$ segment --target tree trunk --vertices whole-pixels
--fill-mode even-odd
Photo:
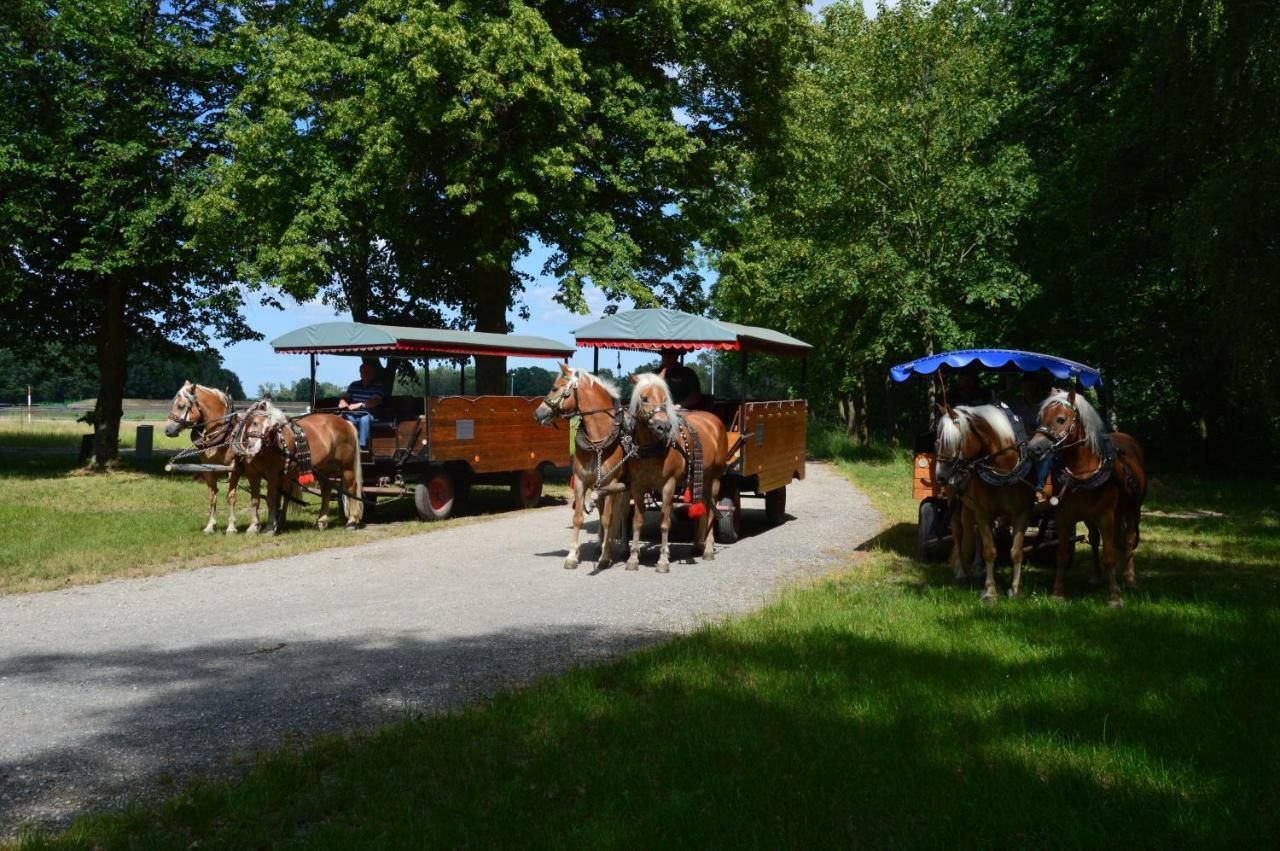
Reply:
[[[475,331],[502,333],[507,331],[506,312],[511,296],[511,275],[509,267],[483,266],[477,270],[476,285]],[[504,395],[507,391],[505,356],[476,356],[476,393],[480,395]]]
[[[125,314],[126,285],[120,274],[113,274],[104,280],[103,311],[97,349],[100,378],[94,417],[94,466],[99,469],[119,456],[119,430],[123,412],[122,405],[127,369]]]

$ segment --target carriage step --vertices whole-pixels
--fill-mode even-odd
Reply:
[[[165,467],[165,472],[188,473],[227,473],[232,472],[235,468],[230,465],[204,464],[193,463],[189,464],[185,463],[168,463]]]

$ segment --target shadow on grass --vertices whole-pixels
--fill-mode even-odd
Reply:
[[[1227,844],[1273,835],[1276,824],[1277,736],[1271,713],[1280,698],[1273,618],[1241,618],[1213,629],[1166,609],[1127,618],[1097,607],[978,608],[935,597],[925,610],[847,583],[796,595],[742,624],[712,629],[609,665],[497,698],[477,712],[398,723],[372,737],[333,741],[268,760],[236,787],[201,786],[156,813],[143,811],[90,828],[85,845],[149,847],[357,847],[604,845],[1042,847]],[[252,728],[263,743],[389,707],[392,714],[454,707],[496,685],[561,667],[587,647],[615,652],[652,638],[583,628],[511,632],[433,643],[410,639],[290,644],[268,654],[237,645],[211,645],[173,653],[143,647],[126,654],[19,658],[9,679],[49,690],[106,677],[119,686],[161,689],[149,699],[92,717],[95,733],[0,769],[10,777],[83,763],[90,775],[129,765],[137,776],[182,769],[171,761],[248,745],[241,735]]]

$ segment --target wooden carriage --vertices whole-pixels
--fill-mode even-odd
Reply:
[[[805,399],[769,400],[750,399],[747,392],[747,358],[753,352],[805,359],[812,347],[807,343],[773,330],[725,322],[668,309],[640,309],[616,313],[575,331],[577,345],[595,349],[595,372],[599,369],[599,349],[650,350],[674,349],[685,352],[707,349],[739,352],[740,396],[736,399],[713,399],[706,387],[700,409],[715,413],[726,425],[731,453],[730,467],[722,482],[716,522],[716,537],[724,543],[738,539],[743,496],[763,498],[767,521],[777,524],[785,518],[787,485],[805,477],[807,410]]]
[[[892,367],[889,372],[890,381],[900,384],[915,381],[944,380],[949,372],[964,369],[1001,373],[1031,373],[1042,371],[1060,381],[1076,382],[1083,388],[1097,388],[1103,397],[1104,411],[1109,409],[1109,396],[1100,371],[1080,363],[1050,355],[1007,349],[973,349],[947,352],[922,358]],[[932,430],[917,436],[914,444],[911,479],[912,495],[918,502],[917,553],[922,560],[938,560],[946,557],[953,543],[950,528],[950,499],[936,479],[935,436]],[[1056,545],[1051,513],[1052,482],[1045,484],[1046,500],[1036,504],[1025,545],[1034,550]],[[1028,438],[1036,427],[1036,423],[1024,423]],[[937,412],[931,412],[931,423]]]
[[[573,347],[540,337],[337,322],[302,327],[272,341],[275,352],[309,354],[311,363],[312,411],[337,411],[337,399],[316,398],[314,394],[317,355],[419,360],[424,364],[424,396],[392,396],[388,388],[378,420],[372,425],[369,450],[362,453],[366,503],[411,496],[422,519],[447,519],[465,499],[472,483],[509,485],[514,506],[531,507],[539,502],[545,469],[569,466],[569,448],[566,433],[537,426],[532,416],[542,397],[467,395],[463,370],[458,395],[433,395],[430,385],[431,359],[463,361],[472,356],[495,355],[563,359],[572,356]]]

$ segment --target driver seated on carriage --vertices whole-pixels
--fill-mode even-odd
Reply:
[[[679,351],[672,348],[661,349],[661,363],[657,371],[663,373],[667,385],[671,393],[671,400],[678,406],[690,410],[698,408],[703,400],[700,390],[700,382],[696,372],[679,361]]]
[[[356,425],[359,437],[359,445],[361,449],[368,449],[372,424],[378,419],[384,398],[384,391],[377,381],[377,371],[372,363],[361,362],[359,380],[350,384],[337,403],[343,418]]]

